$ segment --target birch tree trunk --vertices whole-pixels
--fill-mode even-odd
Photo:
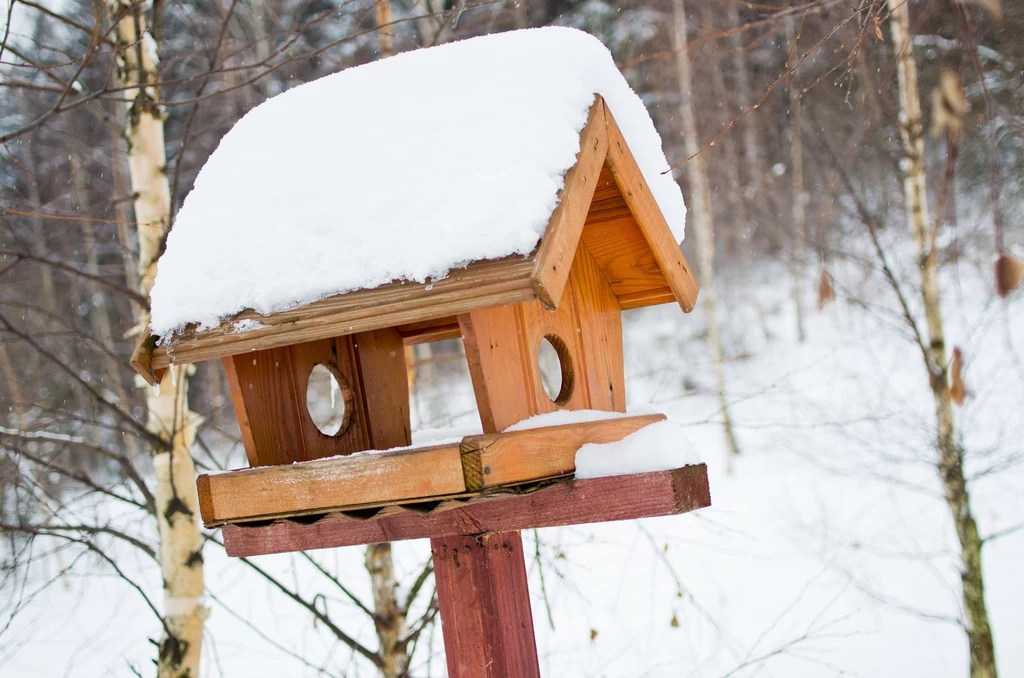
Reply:
[[[160,678],[199,678],[204,621],[208,613],[204,597],[203,564],[194,467],[191,450],[199,417],[188,408],[188,386],[186,369],[179,367],[168,370],[158,388],[145,387],[148,412],[147,427],[168,442],[169,451],[163,450],[153,456],[159,540],[159,556],[164,588],[164,634],[160,642],[157,665]],[[166,161],[162,112],[156,87],[157,45],[147,29],[142,3],[125,0],[107,0],[114,20],[118,52],[118,76],[127,100],[127,136],[129,171],[139,243],[139,291],[147,297],[155,277],[158,257],[169,226],[171,210]],[[139,327],[149,318],[139,317]]]
[[[714,236],[709,187],[704,154],[699,154],[686,164],[692,196],[690,206],[691,222],[695,228],[698,263],[701,275],[701,295],[707,316],[709,342],[730,458],[739,451],[727,403],[723,362],[724,356],[716,305],[716,293],[714,281]],[[684,151],[688,157],[697,153],[699,148],[692,93],[692,79],[690,58],[687,49],[686,13],[684,0],[673,0],[673,47],[676,54],[679,83],[681,116],[683,123]]]
[[[971,678],[997,678],[997,673],[992,634],[985,601],[981,552],[983,544],[973,515],[963,467],[963,452],[955,436],[940,298],[936,241],[938,224],[929,220],[924,161],[924,139],[916,64],[912,49],[908,3],[904,0],[887,0],[891,15],[890,27],[896,55],[899,92],[901,136],[904,150],[903,167],[906,217],[916,245],[917,263],[921,273],[921,295],[927,323],[928,337],[926,364],[936,412],[936,443],[939,470],[947,503],[951,512],[961,549],[962,596],[970,655]]]
[[[787,89],[789,97],[790,111],[790,144],[792,172],[791,181],[792,186],[791,265],[793,280],[793,295],[796,311],[796,325],[798,341],[803,342],[805,338],[804,319],[805,315],[804,298],[804,286],[806,278],[806,201],[804,181],[802,136],[802,93],[795,73],[790,76]],[[785,17],[785,27],[788,41],[795,55],[795,44],[800,39],[794,30],[792,14]]]

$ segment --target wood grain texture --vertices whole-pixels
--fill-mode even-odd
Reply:
[[[648,425],[666,419],[663,414],[636,416],[541,428],[516,432],[464,437],[460,446],[467,491],[480,491],[492,488],[513,485],[572,473],[575,468],[575,453],[585,443],[604,443],[615,442]],[[467,472],[467,468],[475,470],[471,473]]]
[[[363,399],[367,436],[367,444],[369,449],[386,449],[411,444],[411,435],[408,382],[403,341],[398,329],[388,328],[355,334],[353,339]]]
[[[357,404],[362,394],[351,338],[347,337],[306,342],[288,347],[293,371],[294,396],[296,400],[297,419],[292,422],[270,418],[260,424],[276,427],[293,427],[301,433],[303,444],[303,451],[300,457],[303,461],[348,454],[372,448],[366,428],[367,419]],[[309,378],[314,365],[325,364],[352,394],[346,404],[348,424],[334,436],[329,436],[319,431],[309,415],[306,398]]]
[[[614,119],[609,112],[606,116],[609,148],[607,162],[615,180],[630,210],[652,251],[661,271],[678,302],[685,312],[690,312],[695,306],[699,288],[689,266],[641,172]]]
[[[398,327],[400,333],[406,346],[445,340],[462,338],[458,322],[458,317],[452,316],[414,323],[408,323]]]
[[[204,526],[212,527],[239,520],[259,520],[326,512],[346,507],[464,493],[463,473],[458,445],[419,448],[412,451],[390,452],[351,456],[293,464],[246,469],[231,472],[200,476],[197,483]]]
[[[615,293],[618,297],[656,288],[668,287],[667,281],[652,250],[624,198],[606,161],[599,178],[600,191],[605,197],[592,203],[581,238],[595,259]]]
[[[203,331],[187,330],[172,339],[170,356],[165,347],[153,346],[149,363],[150,371],[166,367],[171,363],[184,364],[262,349],[454,316],[476,308],[527,301],[536,298],[530,280],[534,263],[533,255],[527,257],[515,256],[493,261],[475,262],[463,269],[453,270],[447,278],[426,284],[397,282],[369,290],[362,290],[334,296],[300,307],[265,316],[252,311],[245,311],[224,321],[220,326]],[[248,319],[259,321],[263,327],[242,332],[232,331],[236,322]],[[141,357],[132,364],[144,365]]]
[[[597,410],[625,412],[625,388],[621,305],[585,243],[581,241],[574,259],[570,279],[570,285],[579,330],[578,335],[581,353],[581,360],[577,371],[587,391],[588,408]]]
[[[448,671],[450,678],[540,678],[521,537],[517,532],[480,534],[472,536],[455,535],[430,540]]]
[[[517,422],[536,414],[532,384],[529,379],[529,367],[522,346],[522,337],[519,328],[519,310],[515,305],[475,310],[459,317],[467,361],[474,389],[483,432],[498,432]]]
[[[336,514],[311,524],[282,521],[260,527],[226,526],[222,528],[225,545],[229,556],[248,556],[410,539],[503,532],[538,527],[562,526],[680,514],[711,505],[706,465],[701,464],[670,471],[584,480],[566,480],[525,495],[491,495],[466,502],[445,502],[426,515],[404,511],[368,520]]]
[[[235,369],[233,357],[224,357],[222,362],[240,431],[248,462],[251,467],[260,466],[255,441],[253,437],[247,409],[243,395],[242,387]]]
[[[537,249],[531,281],[538,299],[549,308],[554,308],[561,302],[573,257],[583,229],[602,167],[608,151],[607,128],[605,121],[606,107],[601,96],[595,96],[595,101],[590,110],[587,122],[580,135],[580,148],[575,165],[566,173],[558,204],[550,218],[543,237]]]
[[[572,293],[565,293],[556,309],[548,310],[538,301],[519,304],[521,343],[528,383],[533,395],[533,414],[552,412],[562,409],[572,410],[589,409],[590,405],[584,377],[583,353],[579,333],[579,322]],[[560,339],[567,353],[568,364],[562,366],[563,380],[570,377],[573,387],[567,401],[557,405],[546,392],[541,378],[539,354],[543,341],[549,334]]]
[[[290,347],[280,347],[231,357],[238,389],[232,389],[232,395],[239,394],[243,403],[251,434],[252,449],[245,448],[251,466],[265,466],[287,464],[306,460],[302,436],[298,423],[300,414],[296,397]],[[236,411],[239,402],[235,399]],[[300,415],[308,416],[305,411]]]

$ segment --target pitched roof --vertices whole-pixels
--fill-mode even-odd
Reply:
[[[372,289],[397,280],[421,282],[443,278],[447,272],[475,261],[530,255],[543,234],[557,203],[565,172],[576,163],[580,136],[596,93],[604,98],[615,116],[677,240],[683,237],[685,210],[678,186],[668,173],[660,139],[645,108],[615,66],[609,51],[595,38],[572,28],[549,27],[486,36],[416,51],[360,66],[294,88],[255,107],[226,135],[199,174],[177,217],[152,291],[152,332],[165,337],[192,324],[209,328],[240,312],[274,313],[352,290]]]
[[[301,297],[302,286],[295,287],[294,302],[270,307],[279,309],[261,313],[258,303],[243,302],[206,320],[210,327],[191,325],[159,340],[155,333],[143,338],[131,362],[150,381],[172,362],[186,363],[386,327],[399,327],[407,338],[426,340],[460,335],[454,317],[475,308],[537,300],[557,307],[577,248],[582,241],[592,254],[624,309],[676,300],[688,312],[696,302],[697,286],[679,247],[685,210],[676,184],[667,173],[645,171],[633,142],[652,150],[665,163],[658,138],[641,103],[630,90],[628,99],[639,106],[651,135],[634,133],[632,139],[620,125],[616,110],[600,95],[591,94],[581,129],[568,128],[574,138],[572,162],[559,175],[552,206],[542,209],[543,221],[524,252],[491,250],[492,256],[474,256],[449,262],[426,282],[415,282],[416,276],[387,273],[349,291],[325,292],[313,300]],[[250,287],[288,292],[299,269],[285,275],[281,269],[300,265],[286,235],[256,237],[241,230],[238,248],[228,241],[217,247],[209,271],[191,269],[202,285],[188,278],[190,240],[205,263],[209,258],[196,224],[215,230],[224,222],[202,222],[192,215],[185,236],[174,240],[182,225],[180,216],[160,267],[153,297],[154,317],[158,317],[158,301],[190,308],[206,307],[205,294],[224,304],[223,286],[236,287],[237,280],[250,281]],[[300,240],[298,250],[309,246],[308,232],[323,228],[337,246],[320,254],[328,262],[358,266],[349,250],[371,251],[379,233],[364,237],[364,229],[329,220],[312,224],[292,221],[288,231]],[[462,222],[470,236],[501,240],[516,231],[517,220],[473,220],[476,197],[464,212],[450,213]],[[509,186],[485,168],[479,171],[493,178],[475,188],[504,206],[540,197],[508,191]],[[379,255],[415,265],[417,249],[382,225],[375,230],[393,235],[380,244]],[[461,251],[459,239],[446,239],[443,228],[425,241],[417,235],[421,255],[435,243],[442,245],[437,251]],[[345,192],[325,201],[319,193],[297,201],[316,200],[319,205],[358,201],[361,196]],[[415,210],[406,212],[422,231],[437,226],[430,214],[419,215]],[[554,34],[590,42],[595,40],[577,31],[557,29]],[[177,276],[189,281],[185,289],[175,289],[169,281]],[[421,178],[402,175],[416,195]],[[286,249],[283,264],[274,253]],[[627,119],[636,111],[627,105]],[[398,200],[406,193],[397,187]]]

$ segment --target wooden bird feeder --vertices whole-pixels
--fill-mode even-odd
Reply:
[[[581,133],[579,153],[538,247],[528,256],[475,262],[427,285],[398,282],[335,296],[266,317],[247,311],[209,330],[188,330],[159,345],[154,337],[143,338],[131,361],[136,370],[154,384],[169,365],[219,358],[223,361],[250,468],[198,477],[201,514],[206,527],[221,526],[228,555],[243,556],[430,537],[450,676],[539,676],[520,529],[678,514],[711,505],[704,464],[662,472],[574,481],[574,453],[586,442],[615,442],[663,416],[624,417],[505,433],[505,428],[534,415],[568,408],[625,412],[621,310],[675,301],[688,313],[694,306],[699,288],[610,111],[598,96]],[[447,444],[411,448],[409,396],[404,346],[449,338],[462,338],[484,433]],[[337,382],[346,415],[332,436],[320,431],[307,412],[306,389],[315,366],[323,366]],[[553,344],[561,364],[562,386],[556,397],[549,397],[541,382],[537,356],[544,339]],[[239,321],[257,321],[253,330],[238,332]]]

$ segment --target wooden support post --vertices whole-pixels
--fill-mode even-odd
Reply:
[[[518,531],[467,536],[456,536],[432,539],[431,543],[439,607],[442,619],[449,678],[539,678],[539,665],[537,656],[522,541]]]

